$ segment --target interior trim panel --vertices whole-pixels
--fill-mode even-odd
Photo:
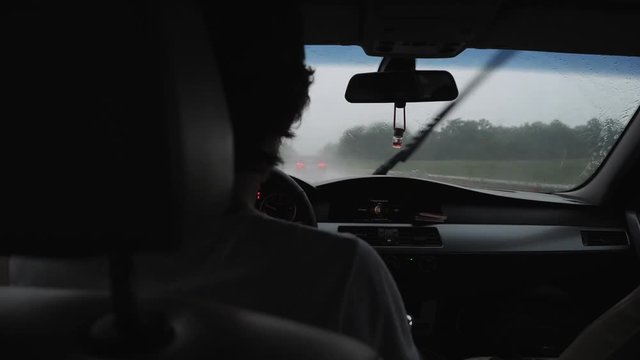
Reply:
[[[373,245],[381,253],[439,254],[444,253],[518,253],[579,252],[628,251],[630,248],[628,235],[623,228],[611,228],[568,226],[526,225],[440,224],[428,226],[437,228],[440,235],[442,246],[434,245],[411,246],[403,245],[385,246]],[[593,246],[585,245],[583,232],[609,233],[623,236],[623,243],[619,245],[597,245]],[[338,232],[339,227],[351,227],[356,226],[382,228],[408,228],[411,224],[336,223],[319,222],[319,229],[331,232]]]

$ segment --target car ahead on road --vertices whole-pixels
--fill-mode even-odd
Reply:
[[[294,159],[296,160],[285,164],[285,170],[289,173],[301,179],[304,179],[308,181],[320,181],[326,179],[329,175],[330,169],[327,162],[324,158],[315,156],[299,156]]]

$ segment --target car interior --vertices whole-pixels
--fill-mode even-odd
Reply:
[[[203,8],[196,1],[104,2],[85,4],[11,4],[2,15],[4,129],[1,143],[4,174],[0,283],[0,352],[11,358],[186,358],[375,359],[378,355],[365,345],[344,336],[269,315],[177,295],[169,288],[148,293],[139,291],[131,284],[133,254],[178,252],[183,238],[216,236],[216,219],[227,210],[233,179],[232,133],[214,54],[207,36]],[[637,39],[640,2],[628,0],[602,2],[505,0],[485,1],[327,1],[301,0],[306,48],[356,47],[373,60],[367,84],[343,83],[334,92],[354,103],[390,103],[380,116],[390,122],[398,109],[413,110],[411,102],[434,102],[441,111],[421,132],[412,129],[413,141],[398,142],[403,135],[390,131],[381,147],[399,147],[394,165],[382,158],[367,174],[329,175],[334,162],[324,157],[292,158],[273,170],[256,195],[256,208],[271,216],[330,232],[354,234],[376,249],[397,283],[410,318],[413,339],[425,359],[640,359],[640,119],[640,85],[624,97],[637,99],[618,134],[590,175],[569,187],[547,190],[483,186],[445,174],[438,177],[413,176],[391,170],[396,163],[410,164],[412,152],[438,134],[438,124],[462,99],[473,98],[472,82],[438,72],[424,73],[427,85],[438,87],[415,95],[399,74],[414,73],[421,59],[453,60],[470,50],[609,56],[640,66],[640,43]],[[102,255],[110,265],[100,280],[109,284],[106,290],[11,285],[10,260],[22,256],[68,260]],[[305,178],[304,168],[323,163],[312,171],[320,181]],[[480,69],[477,82],[499,65]],[[402,95],[388,94],[397,78]]]

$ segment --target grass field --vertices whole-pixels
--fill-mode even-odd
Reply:
[[[489,161],[472,161],[462,160],[440,161],[416,161],[410,160],[406,163],[400,163],[389,175],[409,176],[421,178],[428,178],[462,184],[460,185],[535,191],[550,191],[567,190],[576,186],[584,181],[581,175],[589,159],[566,159],[562,161],[530,161],[526,160],[510,161],[499,160]],[[327,162],[330,169],[329,178],[370,174],[381,162],[372,160],[334,159]]]

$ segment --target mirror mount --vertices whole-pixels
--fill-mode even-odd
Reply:
[[[416,71],[416,58],[400,57],[384,57],[381,62],[378,68],[377,72],[405,71]]]

